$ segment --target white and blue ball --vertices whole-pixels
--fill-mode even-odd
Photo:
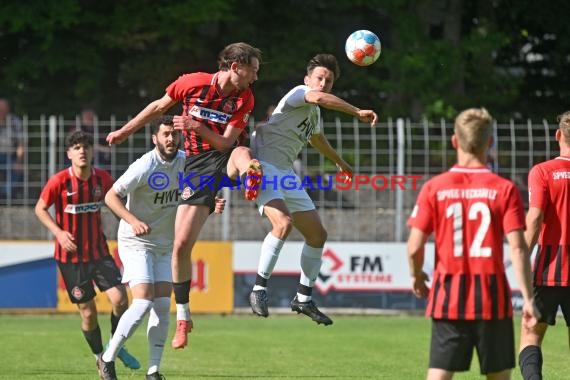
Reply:
[[[352,33],[347,39],[345,46],[346,55],[350,61],[359,66],[367,66],[372,64],[379,58],[381,51],[381,42],[376,34],[367,30],[359,30]]]

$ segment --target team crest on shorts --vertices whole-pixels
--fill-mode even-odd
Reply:
[[[78,300],[82,299],[84,295],[84,291],[80,288],[76,286],[71,291],[71,295],[77,300]]]
[[[193,194],[194,196],[194,190],[193,190],[188,186],[186,186],[183,190],[181,194],[181,198],[184,200],[185,200],[189,199]]]

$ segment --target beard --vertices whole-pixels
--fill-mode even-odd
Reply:
[[[162,158],[166,160],[171,161],[177,154],[178,149],[176,147],[172,148],[167,148],[164,144],[158,143],[156,144],[157,148]],[[168,149],[173,149],[172,152],[169,152]]]

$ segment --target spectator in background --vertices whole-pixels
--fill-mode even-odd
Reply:
[[[94,136],[95,146],[94,145],[95,155],[95,165],[105,169],[110,169],[111,159],[111,148],[106,142],[106,133],[100,128],[96,112],[91,108],[85,107],[81,112],[79,122],[77,128]]]
[[[67,132],[70,134],[78,130],[83,131],[92,135],[94,139],[94,160],[93,164],[105,170],[111,170],[111,149],[106,142],[106,132],[100,128],[98,118],[96,113],[91,107],[84,107],[79,115],[76,119],[75,125]],[[65,154],[64,157],[64,165],[68,167],[71,163]]]
[[[20,118],[12,114],[10,104],[8,100],[4,98],[0,98],[0,199],[9,199],[16,195],[21,196],[22,191],[12,191],[17,187],[22,187],[24,166],[23,164],[24,156],[24,140],[22,122]]]

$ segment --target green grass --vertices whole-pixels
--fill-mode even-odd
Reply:
[[[190,337],[189,348],[176,352],[168,346],[165,350],[161,372],[170,380],[188,379],[425,379],[428,356],[430,321],[422,317],[412,316],[335,316],[333,327],[318,326],[305,317],[293,315],[273,315],[267,319],[246,315],[194,315],[195,328]],[[98,379],[95,362],[79,330],[79,315],[0,315],[0,360],[2,364],[0,379]],[[556,326],[548,331],[543,347],[545,363],[544,374],[546,379],[568,379],[570,371],[567,331],[563,320],[559,320]],[[137,356],[146,368],[147,348],[145,333],[147,325],[141,325],[135,334],[127,343],[128,350]],[[144,370],[131,371],[117,362],[117,374],[120,379],[144,379]],[[455,379],[483,379],[478,373],[478,362],[475,357],[470,372],[455,375]],[[108,315],[102,315],[100,321],[104,337],[109,333]],[[512,379],[522,379],[516,368]]]

